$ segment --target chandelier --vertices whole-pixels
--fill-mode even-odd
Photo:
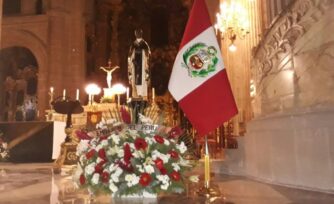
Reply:
[[[220,6],[220,12],[216,14],[217,19],[217,23],[215,25],[216,34],[218,30],[219,30],[223,39],[229,39],[231,43],[230,42],[229,49],[231,51],[235,51],[236,49],[234,42],[237,38],[242,39],[246,38],[245,37],[249,32],[249,25],[248,14],[246,10],[240,3],[233,1],[232,0],[230,4],[223,2]]]

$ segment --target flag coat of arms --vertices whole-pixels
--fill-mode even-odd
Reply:
[[[198,131],[199,135],[203,136],[213,130],[232,117],[237,113],[237,109],[231,89],[227,76],[219,46],[215,34],[214,29],[211,23],[205,0],[195,0],[194,4],[191,11],[179,51],[175,60],[168,88],[170,92],[194,127]]]

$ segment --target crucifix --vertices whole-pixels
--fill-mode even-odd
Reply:
[[[108,86],[108,88],[111,88],[112,74],[116,69],[120,68],[121,67],[117,66],[112,67],[111,65],[112,63],[110,58],[108,61],[108,66],[106,67],[101,66],[100,69],[101,69],[107,73],[107,77],[106,78]]]

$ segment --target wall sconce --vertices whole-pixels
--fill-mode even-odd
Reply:
[[[230,4],[229,4],[225,2],[221,4],[220,5],[220,12],[216,14],[217,22],[215,25],[216,34],[218,30],[219,30],[223,39],[227,38],[228,39],[230,40],[229,50],[233,52],[236,51],[237,47],[235,46],[234,42],[237,38],[242,39],[246,38],[245,37],[249,32],[249,23],[247,10],[239,3],[231,0]]]

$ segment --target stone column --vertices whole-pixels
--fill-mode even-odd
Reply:
[[[0,107],[3,107],[0,110],[0,121],[4,120],[3,119],[3,112],[4,102],[3,98],[4,94],[3,81],[0,84]],[[1,41],[2,37],[1,39],[2,27],[2,8],[3,0],[0,0],[0,51],[2,47]],[[1,68],[0,70],[0,75],[1,73],[0,79],[3,80],[2,77],[3,75]]]
[[[1,39],[2,25],[2,14],[3,16],[2,12],[3,14],[2,9],[3,5],[2,7],[3,1],[4,0],[0,0],[0,49],[2,47],[1,44]]]
[[[110,25],[112,29],[110,46],[111,50],[110,57],[114,65],[119,65],[119,61],[118,46],[119,46],[118,39],[118,26],[120,22],[119,21],[119,15],[122,10],[122,8],[120,5],[116,5],[111,9],[112,11],[112,19],[110,23]]]

